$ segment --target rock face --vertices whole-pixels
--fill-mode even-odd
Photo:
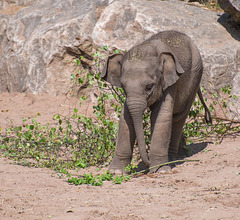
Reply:
[[[219,13],[189,5],[187,3],[173,0],[165,1],[154,0],[150,1],[144,0],[140,1],[134,0],[62,0],[16,1],[4,0],[1,7],[5,7],[0,12],[0,92],[11,91],[26,92],[30,91],[36,93],[44,92],[58,95],[66,93],[70,89],[69,80],[70,76],[75,70],[76,66],[71,62],[75,57],[84,56],[87,60],[85,65],[90,65],[93,59],[92,55],[93,45],[116,47],[120,49],[127,50],[133,46],[160,31],[174,29],[185,33],[191,37],[201,52],[205,68],[202,83],[209,91],[230,84],[233,88],[232,92],[240,97],[240,32],[228,26],[225,16]],[[13,13],[8,12],[10,2],[16,2],[19,8]]]
[[[105,1],[97,0],[90,1],[68,0],[57,1],[47,0],[37,1],[18,11],[13,15],[4,14],[5,9],[0,16],[0,55],[2,58],[0,62],[0,73],[1,77],[0,88],[0,92],[9,91],[25,92],[30,91],[35,93],[44,92],[57,95],[64,94],[68,91],[69,87],[70,76],[75,67],[70,61],[77,56],[87,54],[89,45],[86,41],[91,34],[99,15],[99,11],[106,6]]]
[[[240,24],[240,0],[218,0],[220,7],[226,12],[232,15],[234,20],[236,20],[234,21]]]
[[[28,5],[33,2],[35,1],[33,0],[1,0],[0,5],[0,9],[3,9],[8,8],[12,6],[13,7],[20,6],[24,6]]]

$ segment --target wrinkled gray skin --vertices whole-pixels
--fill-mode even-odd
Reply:
[[[115,86],[123,88],[126,94],[126,101],[121,114],[117,142],[114,157],[109,169],[112,174],[122,174],[126,166],[131,162],[134,142],[137,137],[141,157],[147,168],[176,159],[178,152],[180,139],[183,131],[183,127],[193,101],[197,91],[205,108],[205,117],[207,122],[211,122],[211,117],[208,109],[203,100],[199,87],[200,82],[203,70],[203,64],[198,50],[189,37],[184,34],[174,31],[164,31],[153,36],[141,44],[134,47],[124,55],[116,54],[109,57],[101,75],[103,79]],[[151,111],[151,144],[149,158],[146,150],[143,126],[143,113],[148,106]],[[165,172],[171,169],[168,165],[159,169],[153,169],[152,172]]]

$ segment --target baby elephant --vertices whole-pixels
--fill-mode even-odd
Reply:
[[[122,174],[126,166],[131,162],[134,142],[137,137],[140,155],[147,168],[167,162],[170,160],[175,160],[178,154],[179,143],[183,131],[183,127],[197,92],[205,108],[205,118],[207,122],[211,123],[211,118],[210,113],[203,100],[199,86],[203,71],[202,59],[198,50],[189,37],[182,33],[175,31],[163,31],[153,36],[149,39],[131,49],[124,55],[120,54],[116,54],[109,57],[102,72],[101,77],[108,82],[115,86],[123,88],[126,94],[126,101],[120,117],[118,136],[115,153],[109,169],[112,174]],[[143,126],[143,113],[148,106],[151,111],[151,144],[149,156],[146,151],[146,147]],[[159,169],[151,169],[151,172],[163,172],[171,169],[168,165]]]

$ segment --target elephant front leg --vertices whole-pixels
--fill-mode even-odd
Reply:
[[[172,93],[168,93],[162,100],[164,100],[158,103],[152,108],[151,122],[152,124],[152,134],[150,152],[149,158],[150,158],[151,167],[154,166],[168,162],[168,154],[171,136],[172,125],[173,111],[174,99],[173,95],[170,94]],[[168,166],[163,166],[159,168],[158,167],[150,170],[150,172],[170,172],[172,167]]]
[[[128,110],[126,103],[125,103],[123,108],[121,114],[119,125],[118,135],[117,140],[114,156],[109,168],[110,173],[117,175],[120,175],[124,173],[124,168],[129,164],[130,164],[132,157],[133,147],[135,140],[136,137],[132,119]]]

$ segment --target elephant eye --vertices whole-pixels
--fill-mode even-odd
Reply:
[[[147,84],[145,88],[146,92],[151,92],[152,89],[154,85],[153,83],[151,84]]]

